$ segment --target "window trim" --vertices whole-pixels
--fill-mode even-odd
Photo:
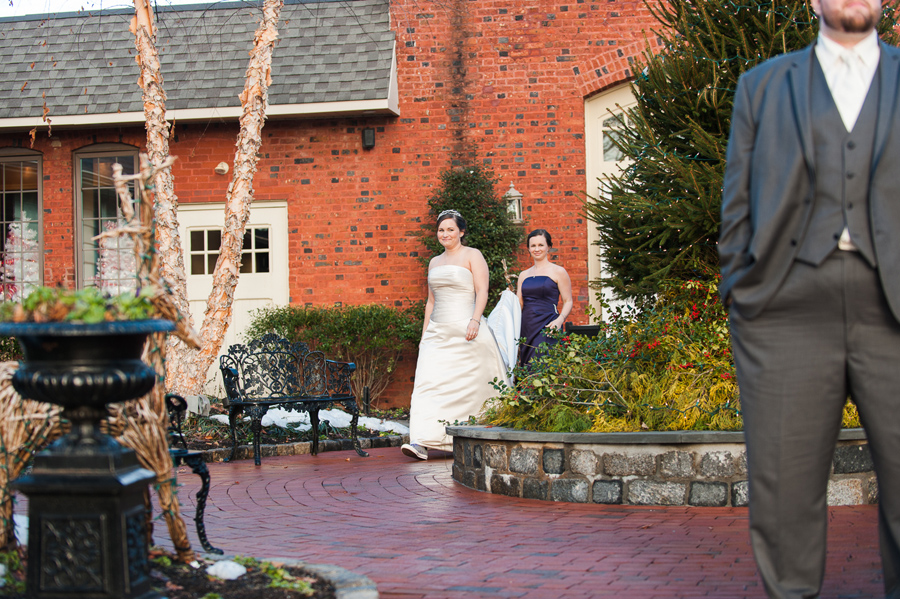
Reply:
[[[84,199],[81,193],[82,186],[80,160],[87,158],[99,158],[127,154],[132,154],[134,158],[135,172],[139,169],[139,156],[140,148],[129,144],[119,143],[102,143],[82,147],[72,152],[72,160],[73,194],[74,214],[74,249],[75,283],[76,290],[88,287],[85,283],[84,260],[83,251],[84,241],[83,237]]]
[[[0,148],[0,163],[34,161],[37,166],[37,214],[35,218],[37,222],[38,266],[39,278],[37,282],[38,287],[44,285],[45,275],[44,246],[43,193],[43,153],[31,149],[14,147]],[[4,229],[0,234],[7,235]],[[1,272],[0,274],[0,282],[3,282]]]
[[[217,225],[202,225],[185,227],[185,239],[183,243],[186,248],[185,259],[185,269],[188,276],[204,277],[213,275],[213,269],[209,269],[209,257],[215,255],[217,260],[221,252],[221,236],[224,232],[224,227]],[[271,224],[249,224],[245,225],[245,237],[249,232],[251,239],[251,246],[242,245],[241,261],[238,267],[240,277],[259,274],[266,275],[271,274],[273,256],[272,241],[273,229]],[[212,231],[220,232],[220,247],[214,254],[208,250],[208,234]],[[268,247],[258,249],[256,238],[252,233],[257,230],[266,230]],[[204,249],[200,251],[193,250],[192,234],[196,232],[202,232]],[[211,272],[193,273],[193,260],[195,256],[203,256],[204,269]],[[258,254],[265,254],[268,258],[268,270],[259,272],[257,258]],[[243,271],[244,258],[250,256],[251,272]]]

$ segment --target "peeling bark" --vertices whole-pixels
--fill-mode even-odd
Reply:
[[[135,35],[137,54],[135,58],[140,72],[138,83],[142,89],[147,135],[147,147],[149,163],[161,166],[169,157],[169,125],[165,119],[166,99],[156,43],[156,33],[153,13],[148,0],[135,0],[135,16],[131,23],[130,31]],[[155,210],[157,222],[156,232],[161,260],[161,274],[172,290],[172,295],[178,309],[188,320],[187,325],[190,329],[193,325],[187,297],[185,268],[177,220],[177,198],[171,169],[160,169],[155,178]],[[175,363],[183,360],[190,361],[194,353],[184,342],[171,335],[168,342],[170,358],[167,365],[167,381]]]
[[[231,320],[234,291],[238,280],[243,238],[253,196],[252,182],[256,171],[271,79],[271,62],[283,0],[266,0],[262,20],[257,29],[241,100],[242,112],[232,181],[227,192],[222,246],[213,276],[213,289],[207,302],[199,352],[174,335],[169,336],[166,366],[166,386],[169,391],[185,396],[200,395],[208,371],[219,351]],[[136,14],[129,27],[135,37],[146,124],[149,165],[163,165],[170,161],[168,143],[169,125],[165,119],[165,94],[162,83],[153,14],[147,0],[134,0]],[[139,405],[143,411],[126,419],[135,424],[130,430],[140,433],[128,441],[153,464],[149,465],[157,474],[157,491],[170,534],[180,558],[187,561],[192,554],[170,477],[171,461],[159,442],[147,442],[149,429],[157,430],[163,424],[162,390],[158,388]],[[170,168],[159,168],[154,177],[156,231],[161,275],[171,288],[171,298],[178,312],[187,319],[186,330],[192,329],[186,289],[186,277],[177,219],[177,200]]]
[[[133,418],[132,434],[126,437],[125,443],[135,449],[143,466],[152,469],[158,478],[155,486],[168,530],[179,559],[185,562],[192,561],[194,557],[175,492],[172,470],[173,466],[166,437],[167,418],[162,397],[166,392],[157,385],[153,392],[136,404],[145,409],[140,418]],[[130,30],[135,36],[136,56],[140,74],[138,83],[142,89],[147,135],[147,146],[150,164],[163,165],[169,161],[168,131],[169,126],[165,119],[165,94],[156,44],[156,35],[152,11],[147,0],[135,0],[135,16],[132,20]],[[182,318],[187,319],[186,328],[191,328],[182,253],[177,221],[177,198],[175,194],[171,168],[159,168],[154,178],[154,211],[157,222],[156,237],[160,273],[171,288],[171,298]],[[184,347],[184,342],[173,335],[171,339]],[[157,369],[162,370],[162,359],[160,355]]]
[[[226,194],[225,221],[219,257],[214,270],[212,291],[209,297],[200,334],[203,344],[201,350],[190,358],[180,355],[173,355],[169,363],[167,381],[170,391],[186,396],[200,394],[209,369],[221,349],[226,331],[231,322],[234,293],[238,280],[244,234],[253,196],[253,180],[258,164],[258,151],[262,142],[261,135],[268,105],[268,88],[271,83],[271,64],[274,45],[278,35],[277,26],[284,0],[266,0],[263,10],[263,18],[257,29],[246,75],[245,87],[240,96],[242,111],[234,161],[233,177]]]

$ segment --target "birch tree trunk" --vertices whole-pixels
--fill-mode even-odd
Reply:
[[[137,52],[136,59],[140,69],[139,84],[142,89],[147,135],[147,151],[150,165],[162,165],[169,157],[169,125],[165,119],[166,99],[156,43],[156,34],[153,13],[148,0],[135,0],[136,15],[131,25],[131,31],[135,36]],[[187,298],[185,268],[177,217],[177,202],[171,169],[159,169],[155,177],[155,215],[157,222],[156,233],[158,245],[157,250],[161,259],[161,274],[170,286],[176,307],[187,320],[188,329],[193,325]]]
[[[194,557],[176,495],[172,473],[173,465],[168,449],[166,430],[168,422],[163,399],[165,391],[158,385],[151,393],[137,402],[144,410],[143,417],[132,422],[136,428],[126,440],[126,444],[135,449],[142,464],[156,474],[156,488],[162,512],[172,541],[179,559],[189,563]],[[135,0],[135,16],[129,28],[134,35],[137,52],[136,60],[140,68],[139,84],[142,89],[147,135],[147,146],[150,164],[163,165],[169,157],[168,135],[169,127],[165,119],[165,94],[162,83],[152,11],[147,0]],[[157,264],[162,275],[172,288],[171,297],[181,317],[187,319],[187,328],[191,327],[190,314],[186,293],[186,283],[177,220],[177,199],[175,195],[171,168],[159,168],[155,177],[154,211],[157,221],[156,236],[156,250],[160,255]],[[163,368],[161,359],[155,366],[160,372]],[[143,202],[150,201],[142,194],[138,194]],[[144,214],[149,216],[152,212],[145,207]]]
[[[284,0],[266,0],[263,10],[263,17],[256,31],[244,88],[240,96],[242,111],[234,161],[233,177],[226,194],[225,218],[220,253],[213,274],[213,286],[209,297],[200,334],[203,346],[198,353],[171,352],[167,368],[167,384],[170,391],[185,396],[200,394],[209,369],[221,349],[226,331],[231,322],[234,292],[238,280],[244,234],[253,196],[253,180],[258,164],[258,153],[262,140],[261,135],[268,105],[268,88],[271,83],[271,64],[274,45],[278,35],[277,26]]]
[[[153,13],[148,0],[134,0],[136,14],[130,28],[135,37],[137,50],[136,60],[140,69],[139,84],[143,92],[148,157],[151,164],[160,165],[169,157],[169,125],[165,119],[165,105],[166,99],[156,43],[156,32]],[[194,326],[187,298],[186,276],[177,218],[177,196],[174,191],[172,169],[162,169],[155,177],[156,196],[155,205],[157,224],[156,230],[162,275],[172,289],[172,296],[179,311],[187,321],[188,328]],[[173,363],[181,360],[190,361],[196,352],[176,336],[169,336],[168,343],[167,381]]]
[[[271,61],[283,0],[266,0],[262,19],[256,33],[244,90],[240,97],[243,108],[232,179],[226,198],[225,223],[220,254],[213,275],[213,288],[207,302],[199,352],[174,335],[169,336],[166,366],[166,386],[169,391],[185,396],[200,394],[208,371],[219,351],[231,319],[234,290],[237,284],[241,259],[243,237],[253,196],[252,180],[256,172],[267,103],[267,93],[271,80]],[[169,157],[168,137],[169,126],[165,119],[165,94],[162,83],[153,14],[147,0],[135,0],[135,16],[130,26],[135,37],[146,124],[149,161],[150,165],[163,165]],[[160,168],[155,177],[155,218],[161,274],[171,287],[175,306],[191,327],[183,256],[177,221],[177,202],[170,168]],[[180,558],[186,562],[193,558],[170,474],[172,466],[165,444],[165,435],[138,434],[135,429],[133,437],[128,439],[151,464],[144,464],[156,472],[159,501],[173,542]],[[165,426],[161,388],[148,397],[140,418],[130,418],[138,428]]]

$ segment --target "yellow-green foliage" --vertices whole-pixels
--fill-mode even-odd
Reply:
[[[613,313],[596,338],[562,334],[543,358],[533,361],[527,370],[517,369],[515,386],[496,385],[501,394],[488,405],[483,421],[496,425],[552,432],[608,432],[654,430],[741,430],[742,421],[726,316],[719,302],[715,282],[690,281],[667,284],[652,304]],[[844,427],[859,426],[855,408],[849,404],[844,415]]]

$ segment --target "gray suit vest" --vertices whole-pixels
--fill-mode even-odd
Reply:
[[[878,104],[879,78],[876,72],[858,118],[852,131],[848,133],[833,99],[818,59],[813,59],[810,101],[813,140],[815,152],[815,196],[813,210],[796,259],[818,266],[836,248],[844,225],[848,227],[851,238],[869,264],[876,267],[875,256],[869,224],[868,196]]]

